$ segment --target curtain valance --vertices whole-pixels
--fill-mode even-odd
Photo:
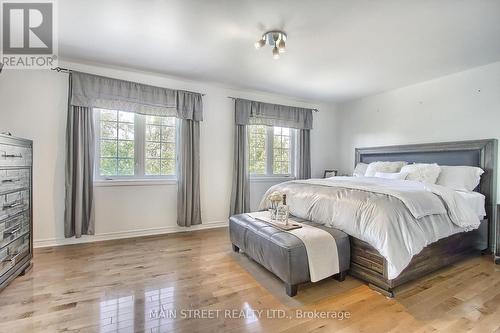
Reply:
[[[262,125],[286,127],[300,129],[312,129],[313,118],[312,109],[266,103],[242,99],[235,99],[236,121],[236,125]]]
[[[203,115],[202,98],[201,94],[185,91],[158,87],[127,81],[78,72],[73,71],[71,75],[72,77],[72,92],[70,98],[70,104],[74,106],[89,107],[94,107],[126,111],[149,115],[166,116],[173,116],[182,119],[188,119],[198,121],[203,120]]]

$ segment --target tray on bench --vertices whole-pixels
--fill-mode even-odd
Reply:
[[[281,230],[288,231],[294,230],[297,229],[302,228],[302,226],[291,218],[289,218],[289,224],[287,225],[283,223],[273,220],[269,217],[270,213],[264,211],[262,212],[248,213],[249,216],[255,219],[263,222],[268,224]]]

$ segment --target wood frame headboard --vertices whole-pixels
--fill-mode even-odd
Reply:
[[[459,165],[476,166],[482,168],[485,172],[481,177],[481,182],[476,190],[486,196],[486,207],[487,217],[489,221],[489,249],[498,257],[500,257],[500,227],[497,221],[497,161],[498,139],[481,140],[416,144],[379,147],[359,148],[355,148],[355,163],[368,163],[376,161],[405,161],[409,163],[437,163],[441,165]]]

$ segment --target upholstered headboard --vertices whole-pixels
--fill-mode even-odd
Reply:
[[[497,139],[483,140],[418,144],[380,147],[360,148],[355,148],[355,158],[356,164],[360,162],[367,163],[378,161],[405,161],[409,163],[437,163],[441,165],[459,165],[476,166],[481,168],[486,172],[482,175],[480,185],[476,190],[486,196],[486,207],[487,217],[489,221],[489,236],[491,249],[495,249],[494,244],[500,244],[500,228],[496,226],[497,220],[496,216],[497,192]]]

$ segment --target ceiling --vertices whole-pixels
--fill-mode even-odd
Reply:
[[[122,66],[192,79],[219,83],[239,88],[259,90],[293,96],[300,99],[328,102],[344,101],[428,80],[500,60],[500,0],[316,0],[312,1],[226,0],[58,0],[59,20],[59,55],[64,60],[93,62]],[[262,33],[271,29],[283,29],[288,34],[287,51],[279,60],[272,59],[270,46],[257,50],[252,45]]]

